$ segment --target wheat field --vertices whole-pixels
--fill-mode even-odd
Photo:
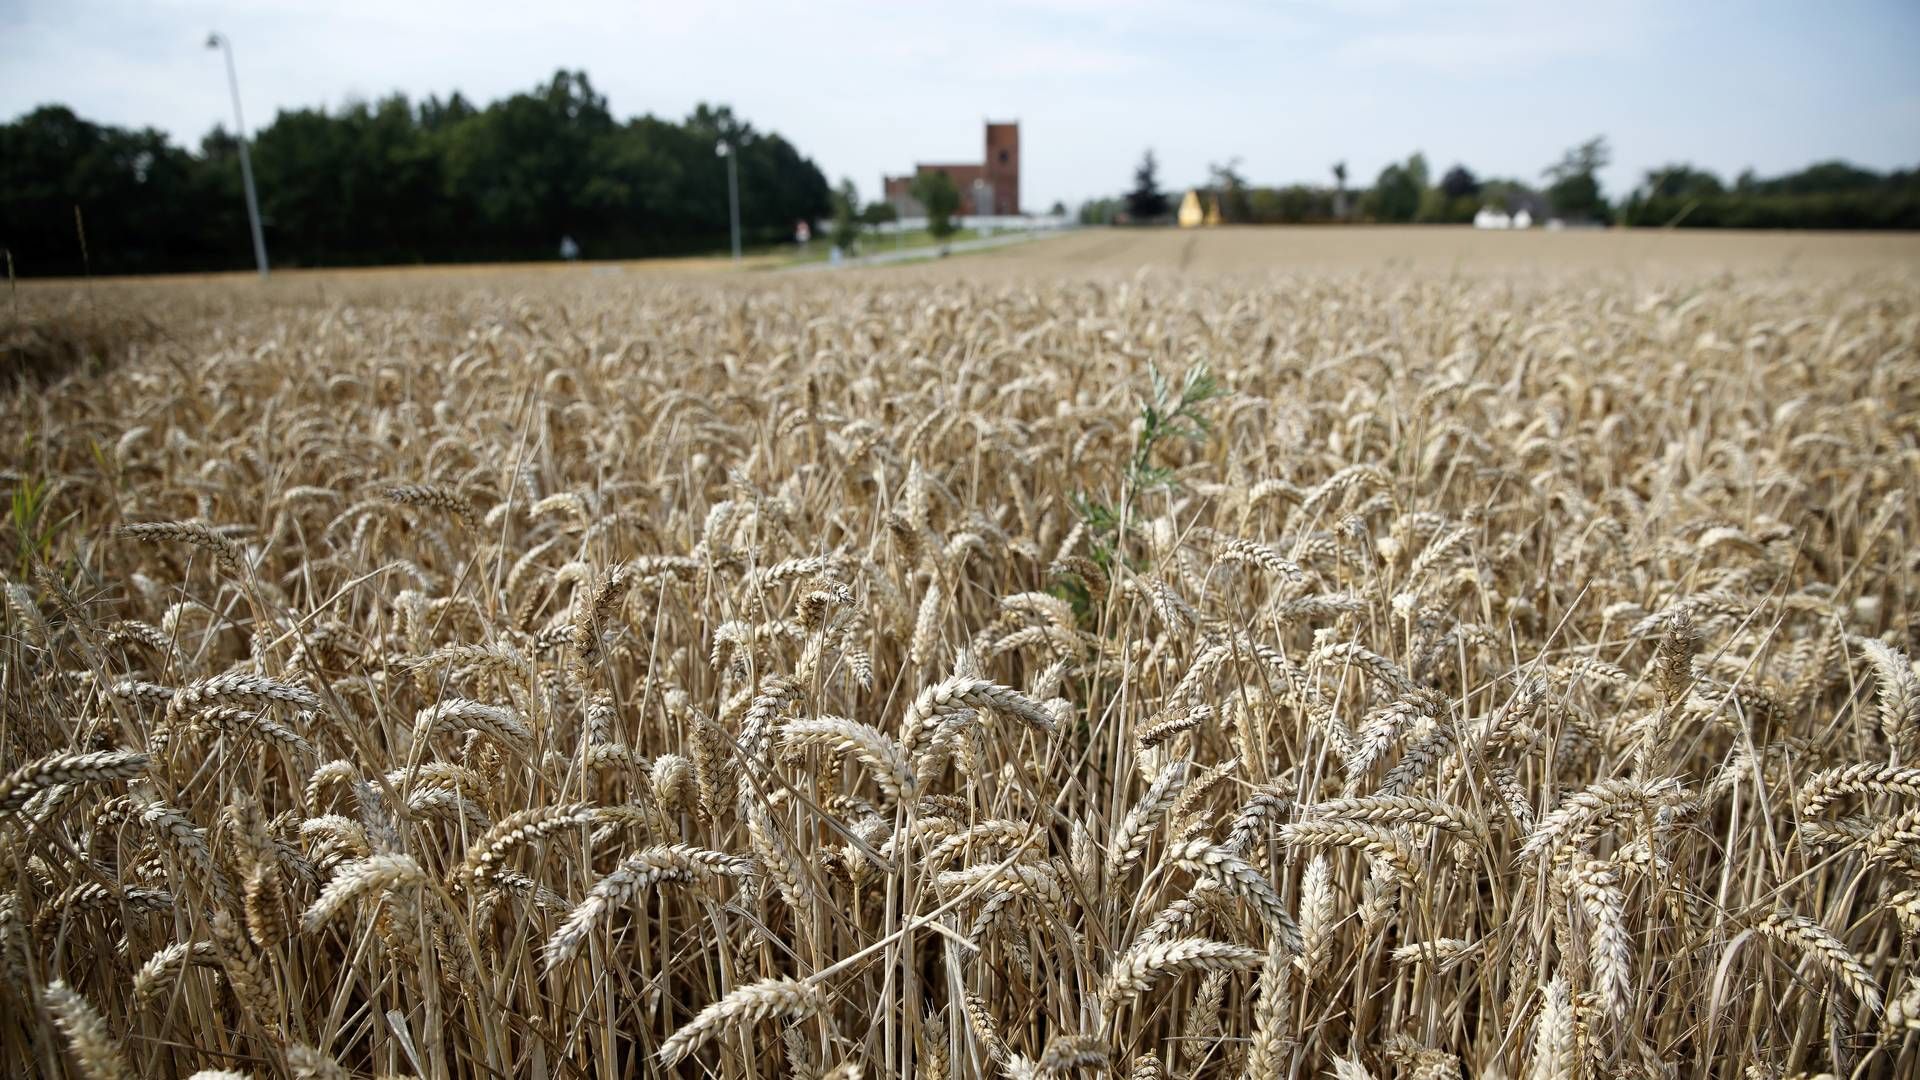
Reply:
[[[23,290],[8,334],[23,349],[73,341],[68,373],[17,379],[3,405],[12,511],[0,675],[0,1070],[10,1075],[274,1077],[1475,1077],[1914,1076],[1920,1062],[1920,278],[1911,259],[1668,267],[1659,275],[1543,261],[1525,272],[1332,266],[1193,274],[1169,235],[1158,268],[1066,265],[1057,246],[882,275],[648,278],[487,275]]]

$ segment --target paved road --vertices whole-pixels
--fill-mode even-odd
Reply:
[[[810,262],[789,268],[800,271],[825,270],[841,268],[862,268],[935,259],[941,256],[941,249],[933,246],[886,250],[848,260],[837,267],[829,262]],[[1072,229],[1047,229],[1007,233],[948,244],[945,249],[946,254],[959,254],[1007,247],[1070,234]]]

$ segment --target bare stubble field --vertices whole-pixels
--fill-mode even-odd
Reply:
[[[1719,272],[1762,275],[1801,271],[1844,276],[1879,267],[1920,272],[1920,235],[1646,230],[1483,231],[1445,226],[1310,227],[1234,227],[1194,230],[1095,229],[1072,233],[1058,240],[1016,247],[987,256],[1004,268],[1061,274],[1149,267],[1204,278],[1226,275],[1335,272],[1448,273],[1512,275],[1594,273],[1646,279],[1697,278]]]
[[[1920,460],[1920,299],[1909,248],[1892,240],[1795,262],[1777,245],[1662,260],[1427,261],[1294,264],[1230,231],[1210,236],[1085,234],[885,276],[634,281],[569,273],[286,277],[264,291],[212,282],[24,290],[11,334],[138,337],[120,361],[8,394],[8,483],[15,492],[0,719],[0,1067],[11,1074],[352,1076],[1575,1076],[1911,1075],[1920,1043],[1920,700],[1914,615]]]

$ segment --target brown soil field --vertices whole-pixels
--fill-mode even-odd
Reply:
[[[1587,230],[1500,232],[1465,227],[1232,227],[1192,230],[1092,229],[1054,240],[967,257],[986,265],[1018,267],[1022,272],[1064,273],[1149,267],[1192,274],[1347,271],[1506,273],[1589,271],[1635,273],[1787,272],[1797,270],[1825,273],[1880,269],[1920,270],[1920,235],[1688,230]]]
[[[1457,227],[1231,227],[1194,230],[1102,228],[1081,230],[1007,248],[881,268],[841,271],[842,276],[870,279],[916,272],[951,273],[964,277],[1082,275],[1148,270],[1204,276],[1315,272],[1458,273],[1485,275],[1604,273],[1625,276],[1805,272],[1824,275],[1884,271],[1920,273],[1920,235],[1891,233],[1755,232],[1724,230],[1588,230],[1496,232]],[[264,292],[325,296],[331,291],[466,289],[481,286],[569,289],[618,282],[631,275],[647,282],[663,278],[745,276],[757,285],[786,280],[780,256],[760,255],[737,266],[725,257],[670,258],[605,262],[386,267],[276,271]],[[98,279],[92,287],[175,288],[212,285],[239,293],[259,286],[251,272]],[[88,281],[67,279],[22,281],[17,287],[27,294],[87,287]]]

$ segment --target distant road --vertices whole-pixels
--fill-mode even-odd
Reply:
[[[562,280],[574,277],[615,277],[627,274],[686,276],[735,273],[744,270],[774,271],[834,269],[824,260],[790,264],[791,250],[753,253],[737,263],[724,254],[612,260],[542,261],[274,269],[268,288],[329,283],[363,283],[417,281],[451,282],[508,276]],[[20,287],[70,287],[114,281],[162,285],[228,284],[243,287],[258,287],[255,272],[242,271],[83,278],[69,277],[21,279]],[[948,253],[957,254],[1001,248],[1074,233],[1073,228],[1004,233],[947,244]],[[939,259],[938,247],[922,246],[879,252],[847,261],[843,268],[860,268]]]
[[[885,250],[848,260],[838,266],[827,262],[811,262],[801,264],[788,268],[797,271],[809,271],[873,267],[899,263],[932,260],[942,257],[943,249],[934,245],[894,250]],[[944,254],[960,254],[1006,247],[1070,234],[1075,230],[1065,229],[1047,229],[1004,233],[992,236],[952,243],[945,246]]]
[[[426,281],[448,284],[506,277],[541,278],[563,281],[571,277],[616,277],[629,273],[655,276],[723,274],[746,270],[783,268],[790,255],[786,252],[749,254],[738,264],[725,254],[657,257],[619,260],[545,261],[384,265],[359,267],[274,268],[267,288],[333,284]],[[118,276],[25,278],[19,281],[20,288],[47,287],[67,288],[112,282],[146,285],[187,285],[226,284],[244,287],[258,287],[257,274],[252,270],[239,271]]]

